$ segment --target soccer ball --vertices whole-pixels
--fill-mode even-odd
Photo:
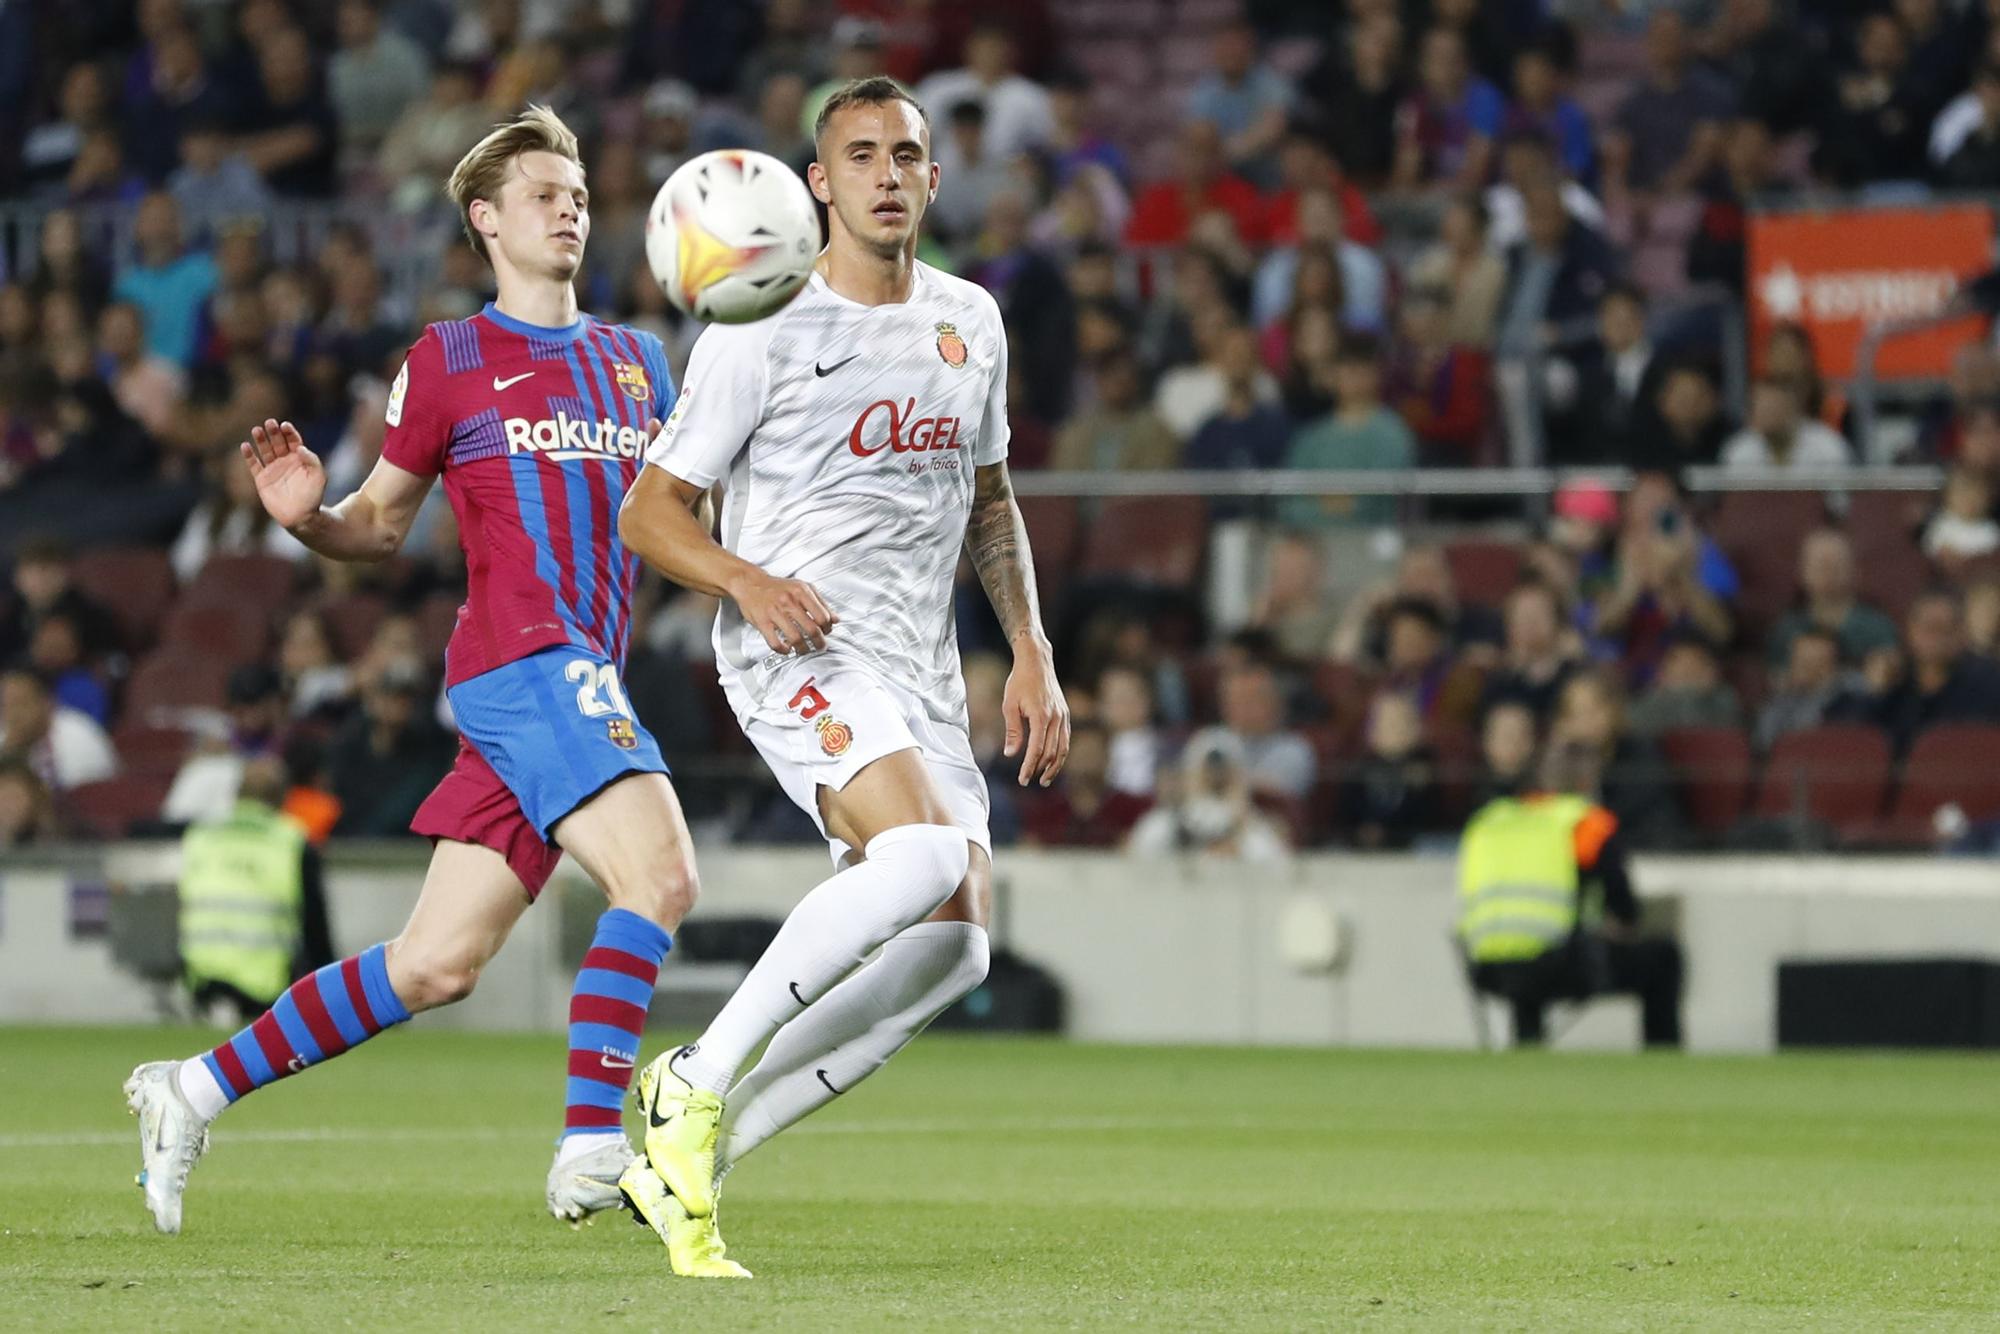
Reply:
[[[777,158],[750,150],[719,150],[702,154],[679,167],[659,190],[646,219],[646,251],[652,274],[674,306],[701,321],[737,324],[763,319],[786,305],[807,282],[822,242],[815,203],[801,178]]]

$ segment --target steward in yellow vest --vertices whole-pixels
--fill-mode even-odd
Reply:
[[[1649,1045],[1678,1045],[1681,958],[1674,942],[1636,939],[1639,912],[1615,815],[1582,796],[1545,792],[1494,800],[1474,814],[1464,833],[1460,848],[1458,932],[1478,991],[1507,999],[1513,1010],[1516,1041],[1524,1044],[1541,1042],[1547,1003],[1613,993],[1635,993],[1642,1002],[1644,1037]]]

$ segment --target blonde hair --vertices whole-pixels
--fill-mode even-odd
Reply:
[[[458,208],[467,238],[475,252],[491,265],[485,239],[471,223],[470,208],[475,200],[484,199],[498,206],[498,197],[514,159],[527,152],[550,152],[583,166],[577,137],[550,107],[532,104],[512,121],[496,126],[458,162],[447,181],[446,191]]]

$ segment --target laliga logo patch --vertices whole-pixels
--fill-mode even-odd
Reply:
[[[936,346],[942,360],[953,369],[963,368],[967,361],[968,355],[967,345],[952,323],[941,322],[936,325],[937,335]]]
[[[608,739],[615,745],[622,749],[629,750],[635,749],[638,743],[634,723],[627,718],[613,718],[607,720],[607,729]]]
[[[616,382],[627,394],[637,400],[644,401],[650,397],[650,384],[644,368],[635,364],[615,361],[614,366]]]
[[[853,731],[849,725],[828,716],[819,719],[815,725],[822,749],[828,757],[838,757],[848,751],[853,739]]]

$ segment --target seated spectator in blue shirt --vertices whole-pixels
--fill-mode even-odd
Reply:
[[[1695,188],[1718,162],[1723,124],[1733,112],[1734,94],[1719,76],[1690,62],[1685,22],[1673,9],[1659,9],[1651,16],[1646,33],[1646,71],[1643,81],[1619,109],[1603,143],[1604,186],[1607,195],[1629,191],[1677,195]]]
[[[180,144],[181,165],[169,178],[167,189],[175,199],[188,232],[200,243],[213,243],[231,223],[252,220],[261,223],[270,211],[272,197],[268,186],[242,155],[231,150],[220,121],[206,118],[190,123],[182,132]]]
[[[1280,318],[1296,304],[1294,286],[1303,251],[1316,247],[1330,249],[1336,257],[1340,273],[1340,313],[1343,326],[1380,333],[1385,329],[1389,282],[1385,264],[1373,251],[1344,237],[1344,217],[1338,197],[1329,189],[1302,191],[1298,203],[1299,244],[1273,249],[1258,266],[1252,285],[1252,321],[1261,328]]]
[[[1214,69],[1195,86],[1188,104],[1189,117],[1214,124],[1223,139],[1224,153],[1232,168],[1256,184],[1270,186],[1276,181],[1274,150],[1285,129],[1286,115],[1294,98],[1290,84],[1258,59],[1255,31],[1247,21],[1236,18],[1215,33],[1212,50]]]
[[[191,367],[196,355],[202,309],[217,285],[217,268],[209,255],[184,248],[181,218],[173,196],[155,191],[142,201],[133,220],[138,260],[121,271],[114,284],[114,298],[136,305],[143,314],[150,350],[184,369]]]
[[[1588,185],[1595,178],[1596,160],[1592,128],[1584,110],[1564,89],[1562,68],[1552,47],[1543,41],[1522,49],[1513,59],[1513,103],[1503,122],[1505,132],[1536,131],[1556,147],[1564,170],[1569,177]]]
[[[1727,644],[1735,624],[1728,606],[1740,590],[1738,576],[1716,544],[1696,526],[1673,480],[1662,473],[1641,474],[1627,497],[1611,587],[1596,600],[1594,631],[1603,646],[1619,659],[1633,685],[1649,684],[1669,646],[1687,638]]]
[[[1458,192],[1482,188],[1490,178],[1494,143],[1502,128],[1506,107],[1504,98],[1494,86],[1471,72],[1462,36],[1454,29],[1438,26],[1425,33],[1418,69],[1419,87],[1402,108],[1398,118],[1398,141],[1392,184],[1403,191],[1435,186]]]

